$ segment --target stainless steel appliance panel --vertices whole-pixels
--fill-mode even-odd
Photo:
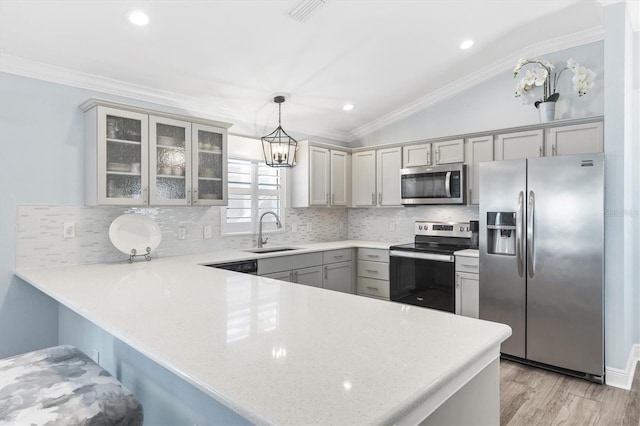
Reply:
[[[501,345],[501,353],[523,358],[526,356],[526,277],[524,273],[524,231],[523,227],[525,215],[524,206],[524,196],[526,189],[526,160],[505,161],[480,163],[479,168],[480,194],[480,236],[480,273],[479,318],[506,324],[512,328],[512,335]],[[516,229],[506,230],[490,230],[498,234],[510,232],[516,238],[514,254],[491,254],[488,239],[487,217],[489,212],[516,213]]]
[[[604,357],[603,352],[603,249],[604,174],[603,155],[586,155],[528,159],[527,224],[527,320],[527,359],[599,376],[603,374]],[[491,278],[480,278],[483,285]]]
[[[400,170],[401,178],[401,201],[403,205],[442,204],[462,204],[466,203],[466,165],[460,164],[454,164],[450,165],[417,167],[407,168]]]

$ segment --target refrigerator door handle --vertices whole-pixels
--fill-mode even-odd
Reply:
[[[524,271],[523,245],[524,243],[523,232],[523,228],[522,224],[523,218],[524,192],[520,191],[518,199],[517,211],[516,216],[516,253],[518,272],[519,277],[523,277]]]
[[[450,185],[451,179],[451,173],[449,170],[446,174],[445,179],[445,186],[446,196],[447,198],[451,198],[451,183]]]
[[[534,219],[535,199],[535,195],[533,191],[529,191],[528,203],[527,216],[527,264],[528,274],[530,278],[533,278],[535,273],[535,256],[534,249],[535,251],[534,240]]]

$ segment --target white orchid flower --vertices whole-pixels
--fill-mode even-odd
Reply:
[[[575,73],[576,67],[580,65],[579,64],[571,58],[567,60],[567,68],[568,68]]]

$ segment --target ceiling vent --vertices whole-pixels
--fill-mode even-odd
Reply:
[[[320,7],[326,3],[326,0],[300,0],[288,13],[290,17],[300,22],[304,22],[316,12],[318,11]]]

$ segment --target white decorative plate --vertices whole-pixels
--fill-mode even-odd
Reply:
[[[120,251],[128,255],[132,255],[132,249],[135,249],[138,256],[147,253],[147,247],[152,251],[158,247],[161,241],[161,229],[154,221],[147,217],[140,214],[125,214],[116,218],[112,223],[109,229],[109,237],[114,246]]]

